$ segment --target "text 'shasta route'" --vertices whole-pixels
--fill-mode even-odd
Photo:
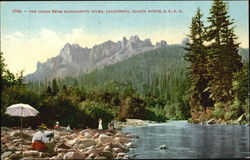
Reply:
[[[97,13],[103,14],[120,13],[154,13],[183,13],[183,11],[179,9],[171,9],[161,10],[157,9],[147,10],[27,10],[17,9],[13,9],[12,12],[15,13],[19,13],[38,14],[59,14],[76,13],[86,14]]]

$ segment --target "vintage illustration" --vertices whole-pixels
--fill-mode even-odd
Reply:
[[[0,1],[1,13],[1,147],[1,159],[5,160],[26,159],[167,159],[250,158],[249,127],[249,21],[248,1],[232,1],[212,0],[210,1],[103,1],[15,1],[11,2],[5,1]]]

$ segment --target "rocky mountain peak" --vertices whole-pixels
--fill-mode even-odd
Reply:
[[[60,53],[58,56],[48,59],[45,63],[37,62],[37,70],[33,73],[26,76],[26,80],[45,80],[43,79],[51,80],[54,78],[78,75],[83,73],[88,72],[96,68],[100,68],[104,66],[116,63],[122,61],[140,53],[151,50],[156,49],[152,44],[150,39],[140,40],[139,35],[130,36],[129,40],[124,36],[121,41],[115,42],[110,40],[100,44],[96,45],[91,48],[86,48],[88,47],[83,48],[78,44],[72,43],[74,44],[66,43],[60,51]]]
[[[135,42],[140,41],[139,36],[137,35],[133,36],[131,36],[129,40],[130,41],[134,43],[137,43]]]
[[[159,41],[161,42],[156,42],[156,47],[163,47],[167,46],[167,42],[164,40]]]

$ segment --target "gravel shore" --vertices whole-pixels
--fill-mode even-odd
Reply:
[[[1,159],[7,160],[22,159],[87,159],[130,159],[135,157],[127,154],[130,148],[136,147],[133,142],[138,136],[127,133],[125,133],[116,130],[112,131],[107,130],[87,129],[76,131],[71,132],[62,130],[54,130],[54,138],[52,142],[47,146],[51,146],[49,152],[41,152],[31,149],[31,144],[32,136],[37,131],[28,128],[23,130],[23,142],[21,146],[21,137],[20,130],[3,127],[1,127]],[[137,123],[144,124],[144,123],[137,121]],[[20,151],[22,146],[22,152]]]

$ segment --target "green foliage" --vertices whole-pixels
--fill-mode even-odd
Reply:
[[[249,62],[245,63],[242,69],[238,72],[234,74],[234,78],[235,80],[233,82],[233,89],[235,93],[235,97],[239,100],[241,104],[244,104],[246,99],[248,98],[249,94]]]
[[[180,103],[175,103],[173,104],[167,105],[166,112],[166,117],[167,119],[176,120],[181,120],[188,119],[190,117],[189,112],[190,111],[185,108],[186,106]]]
[[[120,106],[120,111],[118,115],[118,120],[124,120],[124,118],[130,118],[141,119],[145,119],[146,117],[146,111],[145,106],[146,106],[144,101],[138,97],[127,97],[123,102],[121,108]]]
[[[22,103],[30,104],[32,106],[36,108],[37,104],[37,103],[39,100],[39,95],[27,89],[25,86],[21,85],[22,86],[17,85],[13,85],[9,87],[4,87],[3,91],[2,89],[1,102],[1,124],[5,126],[19,126],[20,124],[20,117],[14,117],[4,114],[6,110],[6,108],[13,104]],[[33,121],[30,121],[31,123],[27,123],[23,126],[29,125],[32,125],[35,119],[34,117],[31,118]],[[25,119],[27,119],[26,117],[24,120],[25,123]]]
[[[85,126],[85,119],[86,113],[85,113],[79,109],[80,97],[77,92],[73,89],[69,89],[66,91],[62,91],[58,92],[58,94],[54,96],[50,96],[46,97],[40,101],[39,107],[38,109],[41,113],[38,118],[44,121],[42,122],[46,124],[52,127],[55,123],[55,121],[60,121],[62,126],[66,126],[69,124],[73,127],[81,127]]]
[[[100,103],[94,102],[86,101],[81,103],[81,110],[82,110],[90,117],[87,119],[87,123],[88,127],[97,128],[98,124],[98,119],[101,118],[103,122],[103,128],[106,129],[109,122],[114,119],[114,114],[115,116],[116,111]]]
[[[210,79],[208,86],[209,91],[212,93],[211,98],[218,102],[222,102],[226,103],[228,102],[232,102],[233,98],[232,91],[232,87],[233,73],[239,71],[242,67],[241,57],[238,53],[239,47],[239,43],[236,43],[237,36],[234,33],[234,27],[231,27],[233,21],[229,19],[227,3],[226,3],[221,0],[215,0],[210,11],[211,16],[207,18],[210,24],[207,28],[207,33],[206,37],[208,42],[211,42],[208,46],[208,60],[207,67],[208,75]]]
[[[238,118],[243,114],[245,114],[248,120],[249,118],[249,101],[248,97],[244,103],[243,104],[240,100],[236,99],[234,101],[232,105],[230,106],[230,110],[226,113],[224,118],[228,120],[236,120]]]
[[[219,119],[220,118],[224,118],[225,113],[226,113],[223,107],[223,103],[219,102],[216,102],[214,106],[215,106],[213,111],[212,114],[215,118]]]
[[[189,103],[192,108],[197,110],[200,106],[203,107],[205,112],[207,107],[211,107],[213,105],[213,101],[209,98],[210,94],[209,90],[204,90],[208,87],[208,83],[210,79],[207,76],[208,72],[207,74],[206,66],[208,57],[207,56],[207,49],[205,45],[203,44],[205,40],[205,30],[203,22],[201,19],[203,15],[201,13],[199,8],[198,7],[196,15],[192,18],[192,23],[190,29],[190,34],[189,36],[191,40],[191,42],[186,50],[189,51],[185,54],[185,58],[189,63],[190,61],[189,74],[189,78],[191,82],[191,85],[189,89],[190,96],[188,97],[189,101]]]
[[[56,95],[59,91],[59,89],[56,79],[53,79],[52,84],[52,91],[53,95]]]
[[[166,113],[165,108],[157,107],[147,107],[146,110],[146,119],[148,119],[154,121],[161,122],[165,122],[167,120],[166,115]]]

